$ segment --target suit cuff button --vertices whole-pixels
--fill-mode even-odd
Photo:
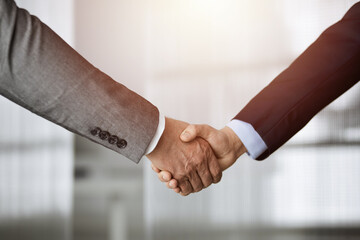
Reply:
[[[109,143],[113,145],[113,144],[117,144],[119,142],[119,138],[116,136],[114,135],[110,137],[108,141]]]
[[[110,133],[106,131],[101,131],[99,134],[99,138],[103,140],[105,140],[109,138],[110,137]]]
[[[119,139],[121,140],[117,142],[117,147],[122,149],[126,147],[127,145],[127,141],[123,139]]]
[[[97,127],[95,128],[90,131],[91,135],[96,136],[102,131],[99,127]]]

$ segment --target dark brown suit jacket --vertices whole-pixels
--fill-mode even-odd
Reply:
[[[285,143],[295,134],[307,124],[317,113],[334,100],[358,82],[360,78],[360,2],[352,7],[341,20],[323,32],[319,38],[283,72],[277,77],[253,99],[249,103],[235,118],[250,123],[260,135],[268,147],[268,150],[259,157],[258,160],[263,160]]]

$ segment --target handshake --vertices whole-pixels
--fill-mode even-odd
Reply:
[[[165,119],[165,128],[161,137],[156,133],[146,153],[161,181],[166,182],[168,187],[184,196],[201,190],[221,180],[222,171],[228,168],[246,151],[254,159],[263,160],[284,144],[307,124],[322,109],[357,83],[360,78],[360,1],[352,7],[340,21],[330,27],[302,54],[285,70],[251,100],[225,128],[218,130],[206,125],[194,125],[168,118]],[[143,156],[146,146],[152,135],[158,110],[150,103],[97,69],[71,48],[56,34],[38,19],[32,16],[25,10],[17,7],[14,0],[0,1],[0,94],[33,112],[69,130],[122,154],[136,162]],[[129,142],[129,148],[126,140],[122,138],[123,144],[115,144],[120,138],[104,130],[100,136],[97,126],[127,137]],[[156,140],[157,146],[152,149]],[[136,124],[141,124],[141,129]]]
[[[185,196],[191,193],[198,192],[214,183],[218,183],[221,179],[223,171],[232,165],[246,150],[238,136],[228,127],[218,130],[206,125],[193,125],[166,117],[165,122],[165,129],[155,149],[150,153],[147,156],[152,163],[153,170],[158,173],[160,181],[165,182],[169,188],[182,195]]]

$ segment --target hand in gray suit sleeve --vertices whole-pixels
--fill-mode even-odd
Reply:
[[[18,8],[12,0],[0,0],[0,94],[14,102],[43,117],[73,132],[122,154],[135,162],[139,162],[154,135],[157,128],[159,115],[157,108],[143,98],[112,79],[93,66],[82,57],[36,17],[30,15],[26,10]]]
[[[19,9],[12,0],[0,0],[0,94],[35,113],[69,130],[122,154],[135,162],[139,162],[156,132],[159,120],[159,113],[157,108],[143,98],[128,89],[94,67],[69,46],[49,28],[38,19],[23,9]],[[199,190],[221,180],[221,171],[217,160],[208,143],[200,138],[190,144],[180,143],[179,135],[188,124],[175,120],[167,119],[164,132],[154,150],[147,156],[158,169],[171,171],[179,181],[183,196]]]

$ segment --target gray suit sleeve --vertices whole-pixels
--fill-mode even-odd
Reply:
[[[18,8],[13,0],[0,0],[0,94],[27,109],[69,130],[115,151],[136,162],[143,156],[157,129],[159,112],[157,108],[140,96],[115,81],[88,62],[69,46],[48,27],[37,18],[29,14],[26,10]]]

